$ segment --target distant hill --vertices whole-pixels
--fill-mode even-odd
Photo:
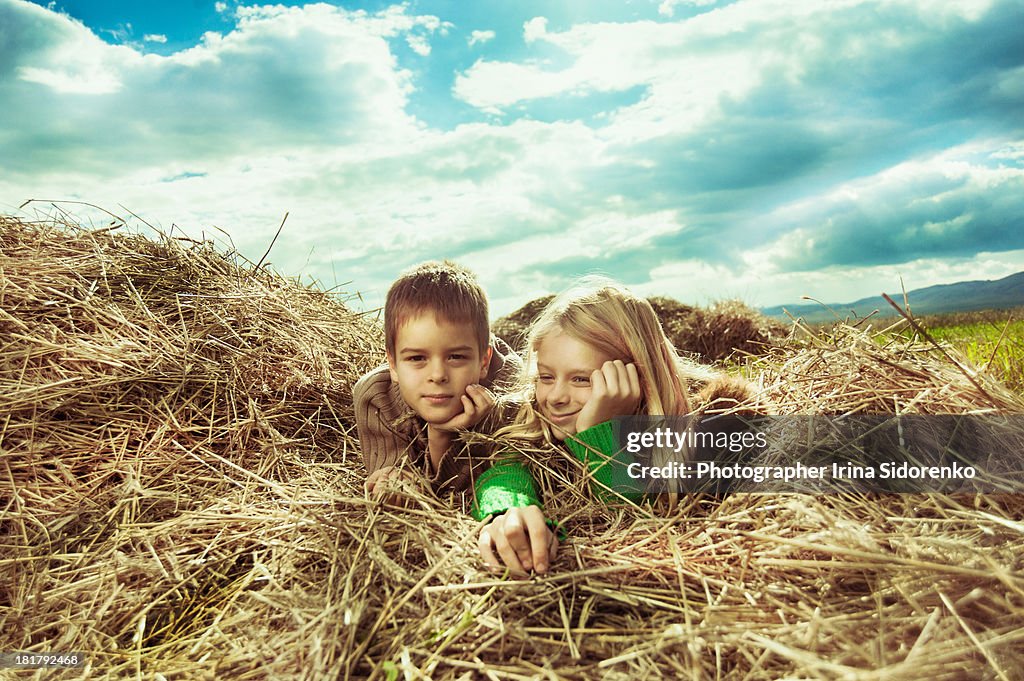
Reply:
[[[1020,272],[998,280],[968,281],[945,285],[938,285],[909,291],[907,295],[914,316],[955,312],[1018,307],[1024,305],[1024,272]],[[898,313],[879,295],[861,299],[850,303],[831,303],[827,305],[836,313],[817,303],[805,303],[761,308],[762,314],[772,317],[788,319],[782,308],[795,317],[802,317],[806,322],[814,323],[833,320],[837,314],[842,318],[855,316],[862,317],[877,309],[880,316],[892,316]],[[887,292],[898,303],[903,304],[903,292]]]

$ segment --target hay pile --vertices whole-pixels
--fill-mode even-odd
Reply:
[[[956,414],[1021,413],[1024,403],[1020,395],[976,369],[954,349],[935,346],[923,340],[908,341],[888,334],[872,334],[847,325],[837,324],[817,334],[802,326],[806,342],[775,348],[767,356],[752,360],[749,370],[759,376],[777,414],[806,413],[809,406],[817,413],[918,414]],[[901,321],[895,326],[906,327]]]
[[[571,531],[550,577],[517,583],[481,572],[475,553],[475,523],[425,496],[415,508],[401,511],[362,501],[350,408],[352,381],[381,358],[378,328],[326,294],[225,258],[208,246],[2,220],[0,231],[0,650],[84,651],[90,664],[66,678],[622,678],[1017,678],[1024,665],[1024,500],[1018,497],[905,496],[884,498],[736,495],[723,500],[689,498],[668,522],[641,509],[608,509],[566,494],[552,496],[547,509]],[[790,412],[815,410],[818,402],[798,391],[813,380],[831,410],[858,409],[870,396],[871,380],[852,384],[843,377],[868,348],[842,337],[824,349],[818,342],[787,347],[752,369],[771,399]],[[926,370],[940,376],[945,360],[911,346],[874,348],[864,367],[886,367],[885,404],[904,378],[912,387],[898,395],[903,409],[941,408],[943,396],[912,377]],[[961,406],[995,408],[960,371],[943,376]],[[1023,412],[1020,399],[1005,395],[999,410]]]
[[[663,298],[658,301],[664,306],[665,312],[659,315],[668,336],[675,346],[683,352],[694,355],[710,363],[744,355],[760,355],[788,336],[785,327],[776,320],[769,318],[738,300],[718,301],[707,308],[682,306],[680,312],[670,313],[672,300]]]
[[[554,297],[554,295],[546,295],[529,302],[510,314],[500,318],[492,323],[492,332],[507,343],[513,348],[520,352],[524,349],[526,341],[525,334],[532,323]]]
[[[733,300],[720,301],[707,308],[690,306],[665,296],[655,296],[648,299],[663,326],[666,334],[680,352],[708,362],[716,362],[737,356],[762,354],[787,337],[787,331],[780,323],[765,316],[741,302]],[[492,326],[492,331],[516,349],[521,349],[525,340],[524,334],[531,323],[554,296],[545,296],[534,300],[506,316],[496,320]]]
[[[381,359],[380,328],[322,292],[236,262],[205,244],[22,222],[5,217],[0,224],[0,416],[2,423],[0,475],[0,650],[89,651],[95,670],[117,676],[139,666],[151,671],[190,670],[205,654],[209,668],[258,668],[272,645],[282,646],[270,658],[285,662],[290,655],[279,631],[257,634],[299,603],[289,601],[283,614],[270,607],[266,618],[253,617],[252,585],[279,579],[290,593],[307,583],[317,589],[324,574],[289,568],[307,562],[305,551],[285,548],[300,539],[295,529],[312,521],[300,509],[360,490],[352,474],[340,476],[355,457],[351,389],[359,375]],[[240,627],[247,631],[237,641],[228,633]]]

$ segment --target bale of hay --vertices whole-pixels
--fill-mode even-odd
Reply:
[[[664,296],[653,296],[648,299],[660,321],[667,336],[681,354],[692,356],[706,362],[718,362],[736,355],[755,355],[763,353],[787,336],[787,330],[778,322],[765,316],[739,301],[731,300],[717,302],[709,308],[694,307]],[[554,296],[544,296],[528,303],[512,313],[495,321],[492,327],[493,332],[519,351],[524,350],[525,334],[529,326]]]
[[[885,498],[758,495],[685,499],[668,519],[646,508],[597,505],[569,481],[546,497],[546,510],[570,532],[549,576],[517,582],[484,572],[475,549],[477,524],[442,500],[422,495],[407,509],[364,500],[351,420],[351,383],[383,356],[380,328],[326,294],[226,257],[207,245],[1,220],[0,231],[0,650],[84,652],[88,663],[74,678],[531,678],[622,679],[652,676],[749,678],[1012,678],[1024,665],[1024,498],[1012,496],[957,499],[934,494]],[[864,378],[843,398],[837,373],[869,348],[840,337],[833,346],[806,345],[772,355],[749,369],[753,380],[789,411],[819,408],[813,399],[800,406],[801,382],[820,381],[821,408],[856,408],[878,388],[891,403],[893,388]],[[945,359],[921,354],[915,371],[942,373]],[[906,410],[921,407],[928,398],[902,396]],[[525,452],[546,466],[553,452]],[[866,366],[895,361],[886,353]],[[973,393],[957,389],[964,406]]]

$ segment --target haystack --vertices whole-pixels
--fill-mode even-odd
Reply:
[[[522,352],[525,347],[525,334],[532,323],[554,297],[554,295],[546,295],[529,302],[510,314],[500,318],[492,324],[492,332],[507,343],[518,352]]]
[[[550,576],[517,582],[481,571],[475,548],[477,525],[442,501],[424,496],[410,509],[392,508],[363,500],[350,405],[352,380],[381,359],[380,328],[329,294],[256,268],[208,245],[3,219],[0,233],[0,650],[83,652],[89,662],[67,678],[376,678],[574,678],[1016,678],[1024,665],[1024,503],[1020,497],[736,495],[723,499],[687,498],[667,520],[656,509],[606,506],[589,501],[570,486],[547,497],[547,512],[564,523],[569,535]],[[788,346],[748,369],[767,397],[787,411],[854,410],[866,402],[941,410],[945,398],[957,408],[1022,412],[1020,399],[980,380],[982,390],[939,354],[911,343],[887,347],[843,337]],[[853,365],[863,367],[864,380],[848,380]]]
[[[680,351],[695,355],[705,361],[714,362],[745,355],[761,355],[787,337],[787,330],[776,320],[769,318],[738,300],[717,301],[708,308],[696,308],[680,320],[662,318],[669,337]]]
[[[681,353],[706,362],[717,362],[734,356],[762,354],[787,337],[787,330],[780,324],[739,301],[732,300],[717,302],[709,308],[694,307],[665,296],[655,296],[648,299],[658,317],[667,336]],[[517,310],[495,321],[492,327],[493,332],[514,347],[521,350],[526,330],[553,297],[549,295],[531,301]]]

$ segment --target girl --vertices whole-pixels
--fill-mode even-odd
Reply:
[[[684,377],[708,379],[709,373],[680,359],[649,303],[608,278],[588,277],[554,299],[532,325],[528,334],[522,405],[513,424],[498,432],[498,436],[550,444],[564,443],[576,458],[587,465],[598,484],[597,495],[607,497],[610,488],[628,499],[638,500],[642,493],[625,474],[628,453],[618,451],[610,418],[629,415],[683,415],[690,412]],[[547,525],[533,481],[523,462],[506,457],[477,479],[474,515],[478,520],[493,518],[479,535],[479,548],[484,561],[493,568],[505,566],[519,576],[531,570],[544,574],[557,551],[558,538]],[[746,399],[746,384],[725,379],[708,384],[719,397]]]

